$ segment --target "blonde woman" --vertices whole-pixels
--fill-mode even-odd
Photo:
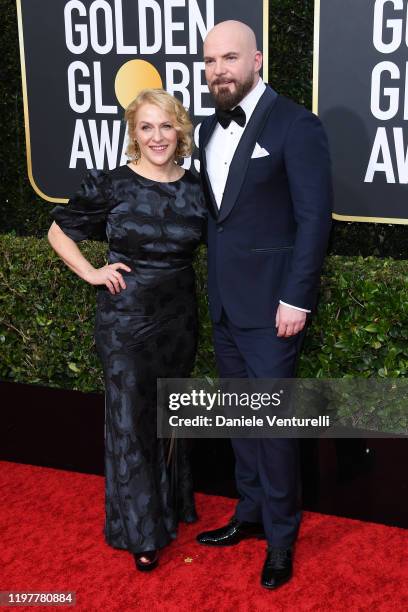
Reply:
[[[111,171],[90,170],[79,190],[66,206],[56,206],[51,213],[54,220],[48,235],[50,244],[71,270],[87,282],[98,287],[95,335],[97,350],[103,365],[106,396],[105,451],[106,501],[105,539],[110,546],[133,552],[137,568],[145,572],[158,566],[158,551],[175,538],[178,519],[192,522],[196,519],[190,470],[183,441],[178,440],[169,467],[163,441],[156,437],[156,378],[161,377],[187,377],[194,363],[197,339],[195,283],[192,261],[193,254],[202,237],[206,214],[199,182],[190,172],[182,169],[178,162],[192,152],[192,125],[187,113],[179,101],[163,90],[150,89],[142,91],[126,110],[125,117],[128,123],[129,145],[127,151],[130,162]],[[82,254],[76,243],[86,239],[109,241],[108,263],[97,270]],[[170,471],[177,472],[177,485],[175,491],[170,485]]]

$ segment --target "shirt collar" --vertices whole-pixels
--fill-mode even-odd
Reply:
[[[246,121],[248,122],[258,102],[267,87],[260,77],[256,85],[243,99],[239,104],[245,112],[246,117]]]

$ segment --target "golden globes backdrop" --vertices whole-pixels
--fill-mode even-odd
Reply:
[[[268,1],[262,0],[134,0],[17,0],[26,133],[28,173],[32,186],[41,197],[52,202],[65,202],[77,187],[87,168],[112,168],[125,162],[126,128],[123,118],[124,109],[140,90],[146,87],[162,87],[179,98],[194,118],[196,143],[199,123],[214,111],[205,80],[202,56],[203,39],[214,24],[227,19],[238,19],[252,27],[257,35],[258,47],[264,51],[263,77],[267,81],[268,17]],[[184,166],[198,169],[197,151],[191,159],[186,160]]]
[[[314,111],[319,114],[328,132],[333,161],[335,197],[334,218],[344,220],[408,224],[408,47],[408,0],[315,0],[315,60],[314,83]]]

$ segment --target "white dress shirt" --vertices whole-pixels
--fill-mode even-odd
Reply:
[[[231,163],[237,147],[247,124],[250,119],[259,100],[267,87],[260,77],[256,85],[245,97],[239,104],[244,111],[246,116],[246,125],[242,128],[233,119],[229,125],[225,130],[218,122],[206,147],[206,152],[207,170],[212,189],[218,208],[220,208]],[[280,301],[280,303],[300,311],[306,312],[310,312],[310,310],[303,309]]]
[[[232,120],[228,128],[224,129],[218,122],[206,147],[207,170],[214,195],[219,209],[221,204],[231,162],[245,128],[240,126],[233,120]],[[257,84],[238,105],[244,110],[246,117],[246,126],[258,102],[266,88],[260,77]]]

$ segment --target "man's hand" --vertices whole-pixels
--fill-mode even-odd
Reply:
[[[306,320],[306,313],[291,307],[281,304],[280,304],[277,310],[276,317],[276,326],[278,329],[277,333],[278,337],[290,337],[300,332],[304,328]]]

